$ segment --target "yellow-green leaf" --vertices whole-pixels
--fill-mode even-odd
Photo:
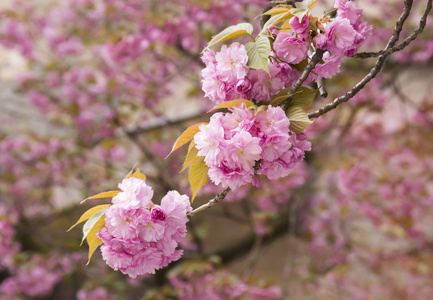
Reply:
[[[290,121],[290,130],[294,131],[296,133],[300,133],[304,131],[306,127],[312,123],[314,123],[308,117],[304,110],[299,106],[290,106],[287,110],[287,116]]]
[[[293,94],[286,94],[288,93],[290,89],[289,88],[285,88],[278,93],[273,96],[272,96],[271,100],[270,105],[274,106],[278,106],[279,105],[284,101],[290,97],[300,92],[299,90]]]
[[[109,207],[112,204],[106,204],[104,205],[99,205],[91,208],[85,212],[75,224],[68,229],[68,231],[69,231],[75,227],[75,226],[84,221],[88,219],[97,212],[101,210],[102,209]]]
[[[293,14],[293,15],[298,17],[299,21],[300,24],[303,18],[307,13],[308,11],[304,9],[298,8],[294,8],[289,11]]]
[[[196,196],[198,191],[205,185],[208,183],[208,166],[205,164],[204,159],[206,157],[199,157],[199,158],[194,164],[190,165],[189,178],[190,185],[193,193],[191,202],[192,201],[193,201]]]
[[[288,12],[292,7],[288,5],[280,5],[278,6],[273,8],[264,13],[263,15],[275,15]]]
[[[287,20],[291,19],[293,16],[293,15],[289,10],[288,12],[284,12],[276,15],[273,15],[264,25],[260,33],[260,35],[263,35],[268,32],[268,29],[273,26],[275,26],[280,23]]]
[[[198,157],[198,153],[199,151],[195,146],[194,141],[192,141],[190,145],[189,150],[185,159],[182,170],[179,173],[183,172],[186,168],[192,164],[197,163],[199,159]]]
[[[225,101],[217,105],[207,112],[208,113],[212,111],[217,109],[228,108],[239,107],[241,102],[245,103],[245,104],[247,108],[255,103],[252,103],[254,102],[248,100],[242,99],[237,99],[235,100]]]
[[[89,246],[89,250],[87,266],[90,262],[90,260],[93,254],[97,248],[99,246],[103,243],[101,239],[96,235],[102,227],[106,226],[105,225],[105,218],[100,218],[93,227],[90,231],[87,236],[87,242]]]
[[[251,35],[253,31],[253,27],[251,24],[247,23],[242,23],[226,28],[218,34],[214,36],[203,51],[212,46],[218,43],[246,34]]]
[[[104,215],[107,208],[105,208],[100,210],[91,216],[84,225],[83,228],[83,236],[81,244],[83,243],[83,242],[96,224]],[[105,218],[106,217],[102,218],[105,219]]]
[[[313,90],[303,86],[298,89],[298,90],[293,97],[292,101],[290,102],[289,106],[298,106],[305,107],[311,104],[312,101],[315,97],[318,91],[317,89]]]
[[[292,66],[299,71],[303,72],[305,68],[308,64],[308,60],[307,58],[303,60],[299,63],[295,65],[290,65]]]
[[[122,191],[109,191],[107,192],[103,192],[98,194],[85,199],[86,200],[81,201],[81,203],[83,203],[88,200],[91,199],[109,198],[111,198],[115,196],[121,192]]]
[[[172,149],[166,158],[174,151],[185,144],[191,141],[194,137],[194,135],[200,131],[199,127],[202,125],[204,125],[209,124],[204,122],[202,123],[196,124],[191,126],[184,131],[175,142]]]
[[[256,69],[262,69],[266,71],[270,75],[268,68],[268,60],[270,52],[270,42],[268,38],[264,36],[259,36],[256,41],[245,44],[245,48],[247,52],[248,56],[248,61],[247,65],[251,68]]]
[[[130,174],[131,176],[135,168],[138,163],[139,162],[136,162],[129,173],[127,174],[125,178],[129,178],[130,176]]]
[[[290,20],[286,21],[281,26],[279,29],[280,32],[289,32],[291,31]]]
[[[315,7],[318,1],[319,0],[311,0],[307,1],[308,10],[306,11],[309,11]]]
[[[137,169],[134,173],[130,172],[130,174],[129,174],[124,178],[128,178],[133,177],[141,179],[145,181],[146,180],[146,176],[142,173],[140,171],[138,167]]]

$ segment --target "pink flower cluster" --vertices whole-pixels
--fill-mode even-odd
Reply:
[[[206,95],[209,99],[218,103],[235,99],[254,99],[258,101],[269,101],[272,95],[277,93],[284,88],[291,86],[300,75],[299,71],[284,63],[269,62],[268,67],[271,77],[263,70],[255,70],[251,69],[247,66],[248,58],[244,45],[234,42],[228,48],[225,44],[219,52],[215,53],[211,50],[206,50],[201,58],[207,67],[202,70],[202,88]]]
[[[216,53],[209,49],[204,52],[202,59],[206,66],[202,71],[202,88],[207,98],[218,103],[235,99],[253,99],[257,101],[269,101],[273,95],[285,88],[289,87],[299,78],[300,73],[294,66],[311,57],[314,53],[315,48],[327,50],[323,58],[323,62],[317,65],[313,73],[309,76],[307,81],[316,80],[323,78],[330,78],[339,72],[342,56],[353,56],[372,32],[372,26],[367,26],[367,22],[362,22],[362,9],[358,8],[353,2],[345,0],[337,0],[335,6],[338,10],[337,17],[322,25],[311,24],[312,17],[306,14],[301,20],[296,16],[289,19],[291,32],[279,31],[274,27],[270,28],[274,42],[270,57],[275,57],[268,61],[269,74],[262,70],[253,70],[248,67],[248,55],[244,45],[235,42],[229,46],[223,45],[220,51]],[[317,35],[316,30],[323,32]]]
[[[195,135],[194,140],[199,156],[205,156],[205,162],[209,169],[208,174],[211,180],[217,185],[221,183],[223,187],[236,188],[252,181],[255,170],[256,161],[261,161],[256,173],[265,175],[270,179],[275,179],[287,176],[304,157],[304,152],[311,150],[311,143],[306,140],[306,134],[297,135],[289,130],[290,122],[281,107],[268,106],[266,110],[261,110],[256,114],[242,103],[240,107],[231,109],[231,113],[217,113],[212,116],[209,124],[200,126],[200,131]],[[258,184],[256,179],[253,184]]]
[[[108,208],[105,214],[105,226],[99,231],[98,235],[103,242],[101,249],[103,258],[110,267],[134,278],[139,275],[150,273],[154,273],[156,269],[162,268],[171,262],[179,259],[184,251],[175,249],[186,235],[187,212],[192,210],[187,196],[171,190],[161,201],[161,205],[156,205],[152,203],[153,190],[142,179],[131,177],[123,180],[118,187],[123,191],[112,199],[113,205]]]
[[[327,50],[337,57],[347,56],[353,56],[364,42],[367,37],[371,34],[372,26],[368,26],[366,22],[362,22],[363,10],[357,7],[354,2],[346,0],[336,0],[334,7],[338,9],[336,18],[330,22],[325,24],[326,33],[320,34],[316,37],[316,44],[318,48]]]
[[[12,268],[8,270],[11,276],[3,280],[0,285],[0,295],[2,295],[1,299],[28,299],[43,298],[49,296],[58,282],[61,281],[63,275],[70,272],[72,268],[70,263],[68,257],[61,259],[56,255],[52,255],[49,259],[43,260],[39,255],[32,255],[28,261],[27,259],[25,264]]]

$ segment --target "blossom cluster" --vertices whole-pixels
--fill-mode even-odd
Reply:
[[[187,195],[181,195],[175,191],[170,191],[161,199],[161,205],[157,205],[152,202],[153,190],[142,179],[131,177],[123,180],[118,186],[122,191],[112,199],[112,204],[105,213],[105,226],[98,232],[98,236],[103,242],[101,249],[103,258],[110,267],[134,278],[139,275],[150,273],[154,273],[156,269],[162,268],[171,262],[179,259],[183,251],[176,248],[186,234],[187,213],[192,210]]]
[[[268,75],[265,70],[258,69],[258,70],[251,69],[247,66],[248,58],[247,52],[244,45],[235,42],[228,47],[224,44],[220,51],[216,53],[209,49],[204,52],[202,59],[206,66],[202,71],[202,88],[206,95],[209,99],[218,103],[235,99],[254,99],[258,101],[269,101],[271,96],[283,89],[292,85],[300,75],[299,71],[285,63],[269,62],[268,67],[271,76]]]
[[[233,189],[253,181],[253,184],[258,185],[257,177],[253,180],[253,174],[262,174],[271,179],[275,179],[287,176],[304,157],[304,152],[311,150],[311,143],[306,140],[306,134],[297,135],[289,129],[290,122],[284,112],[280,107],[267,106],[265,110],[257,110],[258,112],[248,109],[242,102],[240,107],[235,107],[228,113],[217,113],[212,116],[209,124],[200,126],[200,131],[194,137],[195,146],[199,151],[197,156],[205,156],[204,160],[209,169],[208,174],[211,180],[217,185],[221,183],[223,187],[229,187]],[[260,160],[259,168],[255,165]]]
[[[363,11],[351,1],[343,0],[337,0],[334,5],[338,10],[335,18],[324,18],[319,21],[308,13],[300,20],[296,15],[289,20],[290,32],[286,29],[280,31],[275,27],[270,28],[272,34],[273,46],[268,63],[269,75],[265,70],[259,69],[255,70],[248,67],[248,56],[245,46],[236,42],[228,46],[224,45],[218,53],[209,49],[204,52],[202,59],[206,66],[202,71],[202,88],[208,98],[218,103],[235,99],[253,99],[257,101],[269,101],[273,95],[285,88],[290,87],[300,76],[301,68],[297,65],[303,61],[311,59],[315,49],[325,50],[322,62],[316,65],[313,72],[308,78],[306,82],[319,80],[323,78],[330,78],[340,72],[341,59],[345,56],[353,56],[371,33],[373,26],[368,26],[366,22],[362,22]]]
[[[372,26],[368,26],[366,22],[362,22],[363,10],[357,7],[354,2],[346,0],[336,0],[334,7],[337,8],[337,17],[330,22],[324,24],[325,28],[325,34],[319,34],[316,38],[316,44],[318,48],[327,50],[337,57],[348,56],[353,56],[364,42],[367,37],[371,34]]]
[[[32,256],[26,263],[20,266],[16,266],[8,270],[12,275],[3,280],[0,285],[0,294],[3,296],[2,299],[31,299],[47,297],[52,291],[56,284],[61,280],[63,275],[71,271],[72,267],[68,256],[63,254],[63,258],[58,257],[58,255],[54,255],[45,261],[41,256],[37,255]]]

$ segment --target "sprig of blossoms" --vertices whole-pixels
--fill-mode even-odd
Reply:
[[[216,53],[209,49],[204,52],[202,59],[206,66],[201,72],[202,78],[202,87],[205,94],[209,99],[217,103],[237,99],[254,99],[260,101],[269,101],[271,96],[277,93],[282,89],[291,86],[301,73],[287,64],[274,62],[269,62],[268,67],[271,77],[263,70],[258,70],[250,69],[247,65],[248,59],[248,55],[244,45],[235,42],[228,47],[224,44],[220,51]]]
[[[102,257],[110,267],[134,278],[139,275],[149,273],[154,274],[155,270],[167,266],[170,262],[178,260],[184,251],[176,248],[186,235],[187,213],[192,210],[188,197],[175,191],[168,192],[161,200],[161,205],[152,203],[153,189],[147,185],[143,179],[132,177],[124,179],[118,186],[122,191],[112,198],[113,205],[109,206],[105,213],[105,226],[101,228],[97,235],[104,243],[101,247]]]
[[[271,179],[275,179],[286,176],[295,169],[298,163],[304,159],[304,152],[311,150],[311,143],[306,140],[306,135],[302,133],[298,135],[289,129],[290,121],[280,107],[267,106],[265,110],[261,109],[254,111],[246,107],[242,102],[240,106],[232,108],[229,113],[217,113],[212,116],[209,124],[199,126],[200,131],[194,136],[195,147],[199,150],[198,156],[205,156],[204,160],[209,169],[208,174],[210,179],[217,185],[221,183],[223,187],[236,188],[252,181],[255,174],[262,174]],[[256,171],[256,161],[260,161],[260,165]]]
[[[280,7],[282,12],[287,8],[289,26],[279,24],[286,20],[281,18],[273,25],[265,29],[269,32],[267,37],[272,43],[272,48],[267,49],[268,57],[263,63],[268,66],[261,69],[251,68],[250,62],[258,55],[254,51],[251,56],[243,44],[235,42],[228,46],[225,45],[216,53],[209,49],[204,52],[202,59],[206,66],[202,71],[202,87],[206,97],[215,102],[219,103],[236,99],[248,99],[258,101],[270,101],[272,96],[284,89],[293,85],[295,81],[299,78],[304,67],[312,57],[317,49],[325,50],[324,59],[318,64],[305,82],[318,81],[324,78],[330,78],[339,72],[343,56],[353,56],[371,33],[373,26],[368,26],[366,22],[362,22],[362,9],[358,8],[353,2],[346,0],[337,0],[334,5],[337,10],[337,14],[335,18],[324,17],[319,19],[306,12],[298,17],[289,13],[291,8],[286,6]]]

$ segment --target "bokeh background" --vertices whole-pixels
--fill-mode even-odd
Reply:
[[[174,140],[189,125],[210,119],[206,111],[213,105],[204,96],[200,86],[200,71],[203,67],[199,54],[211,36],[228,26],[251,21],[258,29],[259,18],[253,19],[270,5],[264,0],[213,1],[177,0],[59,0],[10,1],[2,0],[0,8],[0,299],[375,299],[429,299],[433,293],[433,31],[431,15],[424,31],[410,46],[389,58],[381,74],[353,99],[315,121],[306,132],[314,147],[302,166],[287,178],[270,182],[263,180],[261,188],[243,187],[229,194],[223,203],[191,218],[182,260],[150,275],[132,279],[108,268],[97,251],[87,267],[87,245],[80,246],[81,230],[66,231],[86,209],[107,200],[91,200],[79,206],[81,200],[103,191],[114,189],[136,162],[155,191],[154,202],[172,189],[191,195],[186,173],[179,174],[186,149],[179,150],[166,159]],[[361,51],[378,51],[385,46],[403,6],[402,1],[371,1],[356,1],[364,9],[366,21],[374,26],[373,33]],[[369,71],[376,59],[346,58],[340,74],[326,82],[328,98],[317,97],[308,111],[312,111],[346,92]],[[416,28],[427,1],[416,0],[401,36],[406,37]],[[209,183],[194,202],[194,207],[206,202],[223,189]],[[333,10],[333,1],[320,1],[312,14]]]

